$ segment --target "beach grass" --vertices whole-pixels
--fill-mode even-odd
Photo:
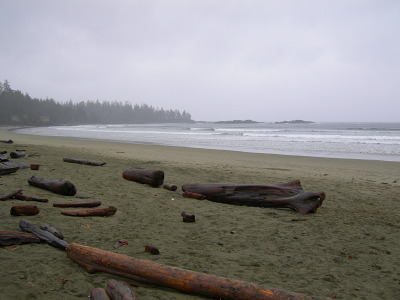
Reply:
[[[0,202],[0,230],[20,231],[18,224],[21,219],[26,219],[37,225],[47,223],[59,229],[65,235],[65,240],[163,264],[205,273],[256,283],[265,287],[283,289],[308,295],[341,299],[397,299],[400,288],[400,243],[399,232],[400,200],[400,162],[395,162],[287,156],[110,142],[17,134],[5,128],[0,128],[0,140],[13,139],[13,144],[0,143],[0,151],[26,150],[27,156],[14,161],[40,164],[40,170],[25,169],[0,177],[0,194],[7,194],[20,187],[25,195],[49,199],[49,203],[38,203],[9,200]],[[64,251],[41,243],[0,248],[0,299],[87,299],[90,290],[96,287],[105,287],[109,279],[124,279],[104,273],[90,274],[69,259]],[[199,182],[269,184],[288,182],[299,179],[305,191],[325,192],[327,197],[316,213],[303,216],[290,210],[240,206],[183,198],[180,186],[187,183]],[[115,206],[118,210],[112,217],[70,217],[60,214],[61,209],[52,206],[54,202],[86,201],[101,200],[102,207]],[[166,173],[164,182],[178,185],[177,191],[156,188],[123,179],[122,172],[133,167],[162,170]],[[50,179],[71,181],[77,187],[77,195],[86,199],[60,195],[28,185],[28,180],[32,175]],[[161,288],[139,286],[131,288],[143,299],[205,299],[202,297]],[[35,204],[41,209],[37,216],[18,217],[10,215],[10,207],[21,204]],[[64,157],[106,162],[104,166],[89,166],[63,162]],[[182,211],[196,215],[196,223],[184,223],[180,215]],[[148,243],[160,249],[160,255],[152,255],[143,251]],[[114,250],[113,245],[120,239],[128,240],[129,244]],[[300,218],[304,221],[292,221]]]

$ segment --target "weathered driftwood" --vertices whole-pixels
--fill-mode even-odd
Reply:
[[[108,295],[105,289],[99,287],[91,290],[89,297],[92,300],[111,300]]]
[[[313,213],[321,206],[322,202],[325,198],[325,192],[309,192],[303,191],[299,180],[281,184],[269,185],[243,184],[196,183],[186,184],[182,186],[182,190],[186,193],[193,193],[203,195],[208,200],[216,202],[231,204],[253,206],[264,207],[289,208],[302,214]]]
[[[29,184],[36,187],[48,190],[55,193],[68,196],[72,196],[76,194],[76,190],[75,186],[71,182],[62,180],[51,180],[34,176],[27,180]]]
[[[163,188],[171,191],[176,191],[177,189],[177,185],[171,184],[165,184],[164,183]]]
[[[68,246],[68,243],[56,237],[56,236],[49,232],[41,229],[37,227],[27,220],[24,219],[19,222],[19,227],[20,227],[22,231],[34,234],[37,237],[42,241],[47,243],[52,246],[57,248],[64,249]]]
[[[112,300],[136,300],[138,299],[127,283],[122,281],[119,281],[112,279],[108,281],[106,289],[107,294],[109,295]]]
[[[3,247],[3,246],[18,245],[28,243],[40,243],[41,241],[39,238],[34,235],[30,233],[19,232],[9,231],[0,231],[0,246]]]
[[[16,168],[16,170],[21,169],[26,169],[30,168],[30,164],[25,163],[21,162],[16,162],[9,160],[5,161],[0,162],[0,169],[11,169]]]
[[[313,297],[300,294],[277,289],[265,288],[256,284],[246,282],[173,267],[161,265],[147,260],[138,259],[120,254],[71,243],[66,248],[68,257],[91,273],[98,272],[104,272],[143,283],[166,287],[187,293],[195,294],[217,299],[222,299],[226,300],[231,299],[237,300],[250,299],[254,300],[291,299],[303,300],[310,299],[318,299]]]
[[[10,139],[8,140],[0,140],[0,142],[8,144],[12,144],[13,142],[14,141]]]
[[[137,168],[132,168],[124,171],[122,175],[124,179],[137,182],[143,184],[147,184],[153,187],[158,187],[162,185],[164,180],[164,172],[160,170],[153,170]]]
[[[41,224],[40,227],[41,230],[47,231],[55,236],[60,239],[63,240],[64,238],[63,234],[60,231],[53,227],[48,224]]]
[[[199,200],[203,200],[206,199],[206,196],[202,194],[198,193],[189,192],[187,191],[183,191],[185,192],[181,195],[186,198],[191,198]]]
[[[63,159],[64,162],[73,163],[81,164],[85,165],[96,166],[102,166],[106,164],[106,162],[99,162],[87,160],[71,158],[63,158]]]
[[[93,216],[111,216],[115,214],[117,210],[117,208],[113,206],[110,206],[106,208],[97,208],[91,209],[75,210],[65,211],[61,211],[61,214],[69,216],[76,216],[80,217]]]
[[[12,152],[11,151],[10,156],[12,158],[20,158],[26,156],[26,150],[16,150]]]
[[[4,195],[0,195],[0,201],[8,200],[13,198],[17,195],[22,193],[22,189],[17,189],[12,192],[8,194]]]
[[[195,215],[191,214],[187,214],[186,212],[182,212],[181,215],[183,219],[183,222],[195,222]]]
[[[96,207],[100,206],[102,202],[100,201],[89,201],[87,202],[76,202],[58,203],[53,203],[53,207],[69,208],[74,207]]]
[[[33,205],[15,205],[14,207],[13,205],[10,211],[10,214],[16,216],[28,216],[35,215],[39,214],[40,210],[37,206]]]

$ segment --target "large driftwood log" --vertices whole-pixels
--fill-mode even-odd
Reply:
[[[147,184],[153,187],[158,187],[162,185],[164,180],[164,172],[160,170],[153,170],[137,168],[132,168],[124,171],[122,175],[124,179],[137,182],[143,184]]]
[[[65,162],[81,164],[85,165],[96,166],[102,166],[106,164],[105,162],[99,162],[87,160],[71,158],[63,158],[64,163]]]
[[[55,193],[68,196],[72,196],[76,194],[76,190],[75,186],[71,182],[62,180],[51,180],[34,176],[27,180],[29,184],[36,187],[48,190]]]
[[[40,210],[37,206],[33,205],[15,205],[14,207],[13,205],[10,211],[10,214],[16,216],[30,216],[39,214]]]
[[[19,170],[19,167],[14,165],[11,166],[5,163],[6,161],[2,162],[0,162],[0,175],[5,175],[9,174],[14,173]]]
[[[102,202],[100,201],[89,201],[87,202],[76,202],[58,203],[53,203],[53,207],[69,208],[74,207],[96,207],[100,206]]]
[[[120,254],[71,243],[66,248],[68,257],[91,273],[98,272],[104,272],[143,283],[166,287],[187,293],[195,294],[217,299],[222,299],[226,300],[231,299],[237,300],[250,299],[254,300],[291,299],[303,300],[316,298],[300,294],[277,289],[265,288],[256,284],[246,282],[197,272],[159,264],[146,260],[138,259]]]
[[[77,216],[81,217],[92,216],[111,216],[115,214],[117,210],[117,208],[113,206],[112,206],[105,208],[85,209],[81,210],[77,210],[61,211],[61,214],[69,216]]]
[[[269,185],[243,184],[239,184],[199,183],[183,184],[182,189],[186,194],[191,193],[203,195],[209,201],[231,204],[264,207],[289,208],[302,214],[313,213],[321,206],[322,202],[325,198],[325,192],[309,192],[303,191],[299,180],[281,184]]]
[[[37,237],[42,241],[45,242],[54,247],[64,249],[68,246],[68,243],[63,240],[60,239],[51,233],[47,231],[41,229],[37,227],[27,220],[24,219],[19,222],[19,227],[20,227],[22,231],[34,234]]]
[[[20,158],[25,156],[26,154],[26,150],[16,150],[12,152],[11,151],[10,156],[12,158]]]
[[[0,231],[0,246],[3,247],[3,246],[18,245],[28,243],[40,243],[41,241],[39,238],[34,235],[30,233],[19,232],[9,231]]]

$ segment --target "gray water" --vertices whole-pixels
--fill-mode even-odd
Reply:
[[[394,161],[400,161],[400,123],[326,123],[292,124],[259,123],[243,124],[190,123],[186,124],[136,124],[102,125],[59,126],[18,129],[17,132],[45,136],[72,137],[77,138],[103,140],[143,144],[150,144],[239,151],[244,152],[262,153],[319,157],[342,158]]]

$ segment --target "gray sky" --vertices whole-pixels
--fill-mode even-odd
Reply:
[[[400,121],[400,1],[396,0],[263,0],[64,0],[0,0],[0,81],[7,79],[12,87],[37,98],[52,98],[60,102],[71,101],[100,100],[145,103],[159,108],[185,110],[192,114],[192,119],[209,121],[241,119],[252,119],[258,121],[276,121],[298,119],[317,121]]]

